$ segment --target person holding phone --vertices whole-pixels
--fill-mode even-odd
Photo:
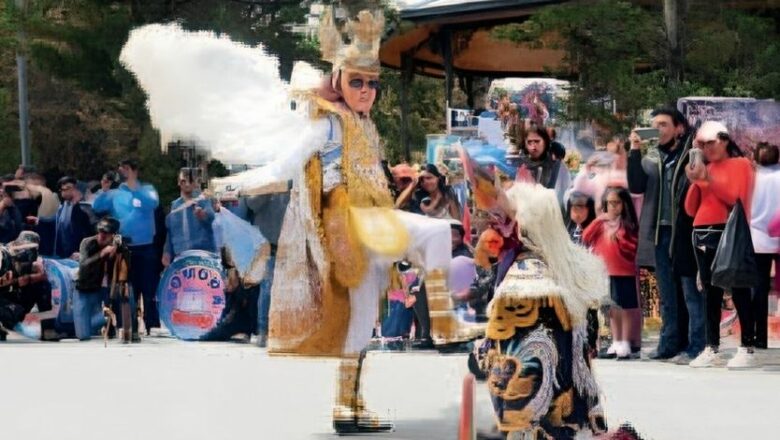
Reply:
[[[686,173],[692,184],[685,201],[685,208],[688,214],[694,217],[693,239],[700,279],[703,286],[706,309],[706,349],[690,363],[691,367],[700,368],[721,366],[721,358],[719,353],[721,310],[724,292],[722,288],[711,285],[711,269],[721,237],[731,211],[738,201],[742,203],[748,219],[750,218],[755,175],[751,162],[742,156],[741,151],[731,139],[727,128],[721,122],[707,121],[702,124],[696,135],[696,145],[701,149],[704,160],[694,160],[686,169]],[[746,368],[756,366],[757,360],[753,351],[755,344],[755,329],[750,288],[733,288],[731,294],[739,318],[741,333],[741,344],[736,355],[726,364],[730,368]]]
[[[642,154],[643,141],[639,133],[633,131],[629,138],[631,144],[628,159],[627,175],[629,192],[644,195],[641,211],[637,260],[638,266],[654,269],[660,296],[662,325],[657,349],[650,355],[650,359],[663,360],[674,358],[677,363],[686,364],[704,349],[704,304],[696,285],[696,266],[691,242],[692,220],[684,209],[684,201],[690,184],[685,172],[692,139],[687,120],[676,108],[664,107],[652,111],[652,127],[658,130],[658,145]]]

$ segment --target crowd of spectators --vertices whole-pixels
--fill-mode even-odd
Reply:
[[[719,366],[721,308],[728,292],[740,322],[741,346],[729,367],[756,366],[755,350],[767,348],[767,322],[771,272],[780,251],[780,213],[776,197],[780,192],[779,147],[765,143],[753,146],[750,158],[733,142],[725,125],[709,120],[694,130],[675,108],[660,108],[651,115],[658,136],[649,144],[636,130],[627,137],[615,136],[605,143],[605,149],[589,158],[575,178],[566,165],[566,146],[554,141],[555,129],[525,122],[506,161],[517,170],[517,180],[533,181],[556,192],[570,237],[603,258],[609,275],[612,305],[605,313],[613,342],[601,350],[600,357],[628,360],[640,357],[643,313],[639,284],[639,268],[648,268],[655,276],[660,296],[661,329],[659,343],[648,357],[701,367]],[[126,159],[91,185],[69,175],[59,179],[54,187],[59,197],[47,188],[45,179],[29,167],[20,167],[14,175],[3,176],[0,204],[0,241],[6,244],[0,295],[0,323],[8,330],[36,305],[40,312],[46,310],[46,277],[37,254],[24,276],[5,263],[14,259],[12,244],[34,247],[41,256],[79,261],[80,268],[73,308],[89,318],[100,314],[102,304],[115,304],[110,287],[123,283],[131,287],[127,301],[141,308],[146,334],[162,333],[156,295],[162,269],[190,250],[222,255],[229,304],[220,323],[203,338],[220,341],[241,333],[247,339],[256,333],[259,346],[267,342],[269,306],[277,244],[290,193],[283,191],[219,202],[201,192],[204,182],[199,168],[183,168],[176,178],[181,197],[162,208],[155,187],[141,180],[138,162]],[[445,164],[412,165],[403,163],[385,169],[398,209],[451,222],[452,261],[468,261],[474,282],[468,291],[453,293],[456,306],[468,320],[480,321],[496,286],[497,257],[507,235],[493,229],[472,228],[471,218],[476,215],[466,181]],[[386,318],[377,336],[412,339],[418,347],[431,347],[430,322],[424,278],[408,261],[398,261],[391,276]],[[745,211],[755,252],[757,277],[751,286],[713,286],[710,271],[731,213],[739,202]],[[258,228],[271,246],[266,278],[259,285],[245,285],[237,277],[234,262],[222,251],[220,211],[226,209]],[[100,325],[89,320],[72,331],[80,339],[89,339]],[[496,176],[495,182],[512,185],[507,176]],[[131,341],[141,340],[135,322]],[[22,301],[20,290],[35,291]]]

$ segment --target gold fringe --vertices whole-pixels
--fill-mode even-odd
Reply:
[[[333,273],[336,280],[345,287],[352,288],[357,287],[363,279],[367,269],[367,255],[352,227],[349,212],[349,203],[346,190],[342,185],[332,190],[327,199],[327,206],[323,211],[323,222],[326,234],[326,246],[333,269]]]

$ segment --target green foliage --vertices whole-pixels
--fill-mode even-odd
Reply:
[[[224,177],[228,176],[230,172],[227,168],[223,163],[216,159],[213,159],[208,162],[207,167],[208,178],[217,178]]]
[[[178,160],[160,152],[159,135],[151,128],[145,104],[146,97],[130,73],[119,64],[118,56],[131,28],[148,23],[176,21],[189,30],[213,30],[250,45],[262,43],[269,52],[279,57],[283,77],[289,75],[294,61],[318,59],[317,45],[292,31],[289,25],[303,21],[311,0],[287,0],[268,2],[193,0],[34,0],[24,15],[17,12],[11,0],[0,0],[0,92],[0,173],[14,169],[19,162],[17,130],[16,100],[11,91],[15,90],[16,80],[13,52],[18,49],[30,55],[30,78],[31,126],[34,162],[46,174],[52,176],[70,173],[84,179],[97,178],[120,159],[127,156],[139,158],[143,167],[142,178],[156,185],[165,205],[177,196],[176,173],[181,165]],[[22,29],[27,36],[26,44],[20,44],[17,35]]]
[[[684,30],[684,79],[680,84],[670,81],[666,69],[669,53],[667,49],[661,4],[646,9],[622,0],[589,0],[546,7],[524,23],[501,26],[494,33],[495,37],[532,45],[558,48],[565,52],[564,64],[560,70],[551,72],[554,76],[574,78],[567,101],[566,118],[578,120],[594,120],[616,129],[625,129],[636,123],[642,110],[675,101],[682,96],[747,96],[761,98],[780,98],[780,74],[776,68],[780,63],[780,47],[776,21],[772,18],[718,6],[719,0],[707,1],[707,7],[692,7],[682,23]],[[612,99],[616,101],[618,115],[603,106],[603,102]]]
[[[730,96],[760,97],[780,99],[780,73],[777,68],[780,64],[780,41],[776,19],[727,9],[701,8],[691,18],[696,25],[691,27],[687,58],[688,76],[695,82],[706,84],[717,92]]]
[[[130,153],[128,157],[136,158],[139,162],[141,170],[140,176],[143,181],[154,183],[159,195],[161,206],[167,208],[173,200],[180,196],[178,185],[178,173],[182,165],[180,158],[161,153],[158,133],[147,125],[142,132],[136,151]]]
[[[410,88],[409,95],[410,110],[408,114],[410,143],[412,152],[423,152],[426,145],[426,134],[442,132],[446,129],[443,125],[445,113],[444,104],[444,86],[441,80],[424,77],[416,77]],[[400,96],[401,78],[399,72],[385,69],[381,73],[382,90],[381,95],[372,112],[372,117],[382,138],[385,142],[385,150],[387,158],[391,163],[397,163],[404,160],[405,154],[401,140],[401,113]]]
[[[21,156],[19,145],[18,132],[18,127],[16,119],[10,115],[8,109],[12,108],[15,103],[11,96],[11,94],[6,88],[0,87],[0,173],[4,173],[16,168],[20,162]]]

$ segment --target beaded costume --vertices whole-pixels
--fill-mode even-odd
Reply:
[[[599,401],[599,391],[592,372],[587,350],[587,308],[606,294],[606,277],[602,263],[586,251],[570,243],[559,213],[554,193],[537,185],[516,183],[507,194],[516,211],[522,243],[511,266],[499,284],[488,310],[486,338],[478,343],[476,349],[480,372],[487,376],[487,384],[499,430],[508,433],[508,439],[574,439],[580,430],[589,429],[595,434],[606,432],[606,424]]]

